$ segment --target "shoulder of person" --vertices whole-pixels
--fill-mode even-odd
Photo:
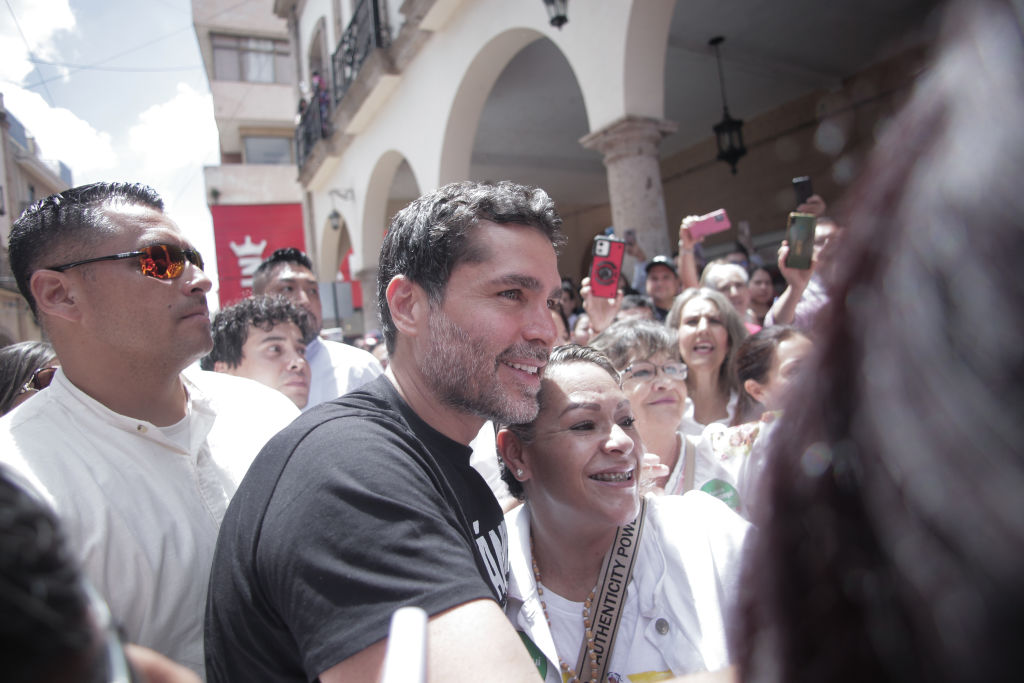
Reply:
[[[694,541],[703,538],[713,542],[718,537],[744,536],[751,525],[721,500],[703,491],[693,490],[681,495],[658,496],[648,495],[648,517],[652,528],[667,537],[680,539],[686,542]]]
[[[352,364],[371,363],[380,368],[380,363],[372,354],[365,350],[345,343],[329,340],[321,339],[320,342],[334,360],[340,359]]]
[[[299,415],[299,410],[289,398],[280,392],[254,380],[221,372],[205,371],[191,366],[181,373],[187,384],[197,389],[202,398],[210,400],[218,412],[225,409],[259,411],[253,413],[254,419],[264,414],[279,415],[290,420]]]

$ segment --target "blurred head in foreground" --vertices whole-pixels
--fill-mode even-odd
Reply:
[[[1019,188],[1024,165],[1024,131],[1018,116],[1024,105],[1022,3],[1003,0],[977,0],[952,7],[933,67],[922,75],[909,102],[881,140],[849,202],[847,241],[822,337],[795,392],[802,398],[785,412],[773,442],[767,485],[769,507],[759,513],[762,530],[746,568],[743,626],[734,642],[742,681],[1009,680],[1024,672],[1024,651],[1017,642],[1024,629],[1024,437],[1020,411],[1024,401],[1024,282],[1018,267],[1024,257],[1024,195]]]

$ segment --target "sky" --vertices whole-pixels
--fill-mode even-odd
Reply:
[[[15,115],[37,142],[43,158],[60,160],[71,168],[74,185],[103,180],[141,182],[152,186],[164,199],[166,211],[205,257],[208,275],[216,282],[212,221],[204,194],[203,166],[219,164],[218,138],[211,95],[192,22],[190,0],[0,0],[0,88],[6,109]]]

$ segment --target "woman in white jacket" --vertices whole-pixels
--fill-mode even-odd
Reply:
[[[736,587],[740,548],[748,525],[718,500],[698,491],[679,497],[643,497],[639,481],[643,448],[629,403],[619,384],[618,375],[606,357],[586,347],[567,346],[555,349],[543,374],[538,415],[530,424],[509,426],[498,433],[498,447],[506,470],[502,473],[512,492],[526,502],[505,517],[509,536],[510,585],[507,613],[530,650],[545,681],[652,681],[691,672],[721,669],[729,664],[724,621]]]

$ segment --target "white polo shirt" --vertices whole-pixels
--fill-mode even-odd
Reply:
[[[113,412],[76,388],[59,369],[50,385],[0,420],[0,461],[15,480],[36,492],[57,514],[74,553],[91,583],[99,590],[130,641],[155,649],[202,675],[204,671],[202,639],[208,580],[218,529],[229,502],[251,462],[267,440],[299,414],[287,396],[253,381],[218,373],[189,370],[181,375],[188,393],[188,410],[185,420],[166,429]]]
[[[316,338],[306,348],[306,358],[311,370],[311,383],[308,401],[303,411],[307,410],[320,403],[334,399],[371,381],[383,373],[383,369],[379,361],[367,351],[342,343]]]

